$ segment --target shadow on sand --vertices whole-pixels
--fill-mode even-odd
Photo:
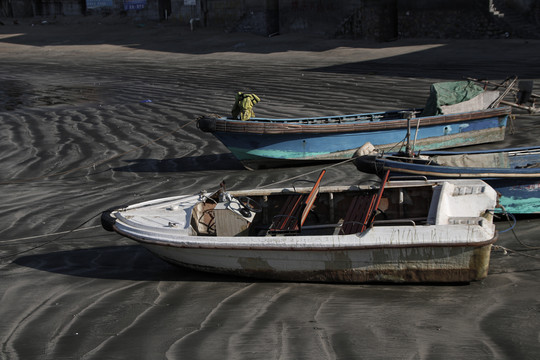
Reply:
[[[207,282],[248,282],[245,278],[236,277],[228,275],[214,274],[198,271],[187,268],[171,265],[153,255],[143,247],[138,245],[127,245],[125,246],[110,246],[54,252],[43,254],[24,256],[18,258],[13,262],[19,265],[42,271],[86,278],[127,280],[140,281],[184,281]]]
[[[124,160],[129,165],[113,168],[114,171],[125,172],[155,172],[159,173],[176,172],[203,171],[232,170],[240,170],[244,169],[241,163],[230,153],[196,156],[192,156],[180,158],[164,159],[130,159]]]
[[[502,79],[515,74],[521,78],[540,78],[540,63],[534,50],[537,45],[537,40],[510,39],[445,40],[441,39],[406,39],[384,43],[351,39],[329,39],[313,34],[286,34],[270,38],[248,33],[225,33],[217,29],[202,29],[192,32],[188,28],[178,25],[166,25],[156,24],[143,27],[138,27],[132,24],[93,24],[96,26],[85,26],[81,24],[52,24],[45,26],[31,26],[27,25],[7,26],[0,29],[0,42],[37,47],[110,45],[142,50],[197,55],[227,53],[264,54],[283,53],[294,51],[321,53],[339,48],[362,49],[360,55],[387,49],[396,49],[397,55],[388,55],[374,60],[367,55],[366,60],[326,67],[308,68],[303,71],[373,75],[377,74],[400,77],[417,77],[420,71],[434,78],[455,80],[467,76],[485,79]]]

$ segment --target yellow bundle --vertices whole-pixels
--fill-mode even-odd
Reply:
[[[247,94],[240,92],[238,92],[235,97],[235,102],[232,109],[232,117],[235,119],[240,119],[244,121],[254,117],[253,106],[261,100],[257,95],[253,94]]]

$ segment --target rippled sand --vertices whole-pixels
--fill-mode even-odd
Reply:
[[[498,244],[518,252],[493,252],[489,278],[467,285],[349,285],[280,283],[215,275],[172,267],[129,240],[100,229],[99,213],[112,206],[177,194],[216,189],[223,179],[231,189],[257,187],[299,176],[312,180],[319,173],[320,166],[254,171],[246,171],[218,141],[197,129],[193,120],[204,113],[229,113],[236,90],[254,92],[263,99],[254,109],[259,116],[305,116],[423,107],[432,82],[470,76],[501,80],[512,74],[540,81],[540,42],[510,39],[469,41],[413,40],[383,43],[325,39],[311,35],[283,35],[270,38],[200,29],[193,33],[181,26],[48,25],[38,27],[23,23],[0,27],[0,162],[2,166],[0,204],[0,359],[357,359],[361,358],[536,359],[540,350],[540,253],[524,245],[540,246],[537,217],[520,217],[514,232],[501,233]],[[514,123],[515,131],[496,147],[538,145],[539,118],[519,113]],[[371,175],[358,173],[352,164],[328,167],[325,184],[345,184],[375,181]],[[496,227],[505,231],[509,224],[502,220]]]

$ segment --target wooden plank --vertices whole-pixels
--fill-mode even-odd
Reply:
[[[326,172],[327,171],[323,169],[320,174],[312,190],[306,200],[304,204],[305,205],[302,214],[300,221],[300,227],[303,225],[310,211],[319,192],[321,182],[322,178]]]
[[[360,226],[363,225],[368,213],[375,194],[370,195],[360,195],[354,197],[345,216],[341,233],[344,234],[350,234],[359,232]]]
[[[286,200],[284,205],[280,211],[280,214],[274,217],[274,221],[270,231],[279,231],[294,230],[295,224],[297,224],[301,206],[306,195],[298,194],[296,195],[290,195]]]
[[[376,211],[380,203],[385,186],[388,181],[390,171],[387,171],[384,177],[378,192],[377,194],[356,196],[351,203],[345,217],[342,229],[342,234],[351,234],[365,231],[372,223],[374,219],[373,213]]]
[[[289,196],[285,202],[285,204],[280,211],[279,215],[274,216],[274,220],[268,232],[291,231],[299,231],[306,219],[314,203],[319,191],[322,178],[326,172],[323,168],[315,184],[308,195],[302,194],[293,195]]]

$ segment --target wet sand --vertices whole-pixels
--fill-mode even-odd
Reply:
[[[213,136],[198,131],[193,120],[205,113],[229,113],[236,90],[256,93],[262,99],[254,111],[261,116],[308,116],[422,107],[427,99],[430,83],[468,76],[501,80],[513,74],[536,81],[535,92],[540,93],[540,41],[516,39],[492,40],[405,40],[383,43],[328,39],[307,34],[266,37],[189,28],[176,25],[51,24],[47,26],[22,24],[0,26],[0,156],[2,167],[0,205],[0,358],[5,359],[434,359],[536,359],[540,350],[540,252],[524,245],[539,246],[539,217],[520,217],[514,231],[501,232],[498,244],[514,251],[493,251],[488,278],[466,285],[355,285],[270,282],[209,274],[170,266],[131,241],[100,229],[99,213],[112,206],[167,196],[216,189],[223,178],[231,189],[257,187],[299,176],[313,180],[321,166],[246,171]],[[482,147],[538,145],[539,118],[517,112],[513,131],[503,142]],[[328,167],[324,185],[372,182],[375,177],[359,173],[351,163]],[[499,231],[508,229],[507,221],[497,222]]]

